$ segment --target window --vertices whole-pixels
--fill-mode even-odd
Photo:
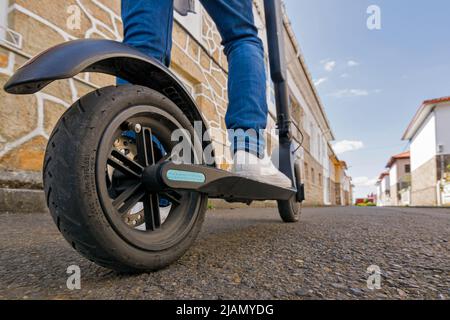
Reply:
[[[195,13],[190,13],[186,16],[182,16],[176,12],[174,14],[175,20],[177,21],[191,33],[196,40],[201,41],[202,37],[202,12],[199,1],[193,1]]]
[[[320,134],[317,134],[317,145],[318,155],[318,159],[321,163],[322,157],[322,147],[321,138]]]
[[[308,180],[309,178],[309,172],[308,165],[306,162],[304,165],[305,179]]]
[[[8,0],[0,0],[0,40],[4,40],[6,36],[7,20]]]
[[[411,168],[410,164],[406,164],[405,167],[405,173],[411,173]]]
[[[322,174],[319,173],[319,185],[322,186],[323,185]]]
[[[315,183],[315,173],[314,168],[311,168],[311,178],[313,183]]]

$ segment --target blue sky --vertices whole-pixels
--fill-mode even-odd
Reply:
[[[446,0],[371,0],[285,0],[289,15],[297,37],[329,118],[338,144],[337,151],[348,149],[357,149],[338,154],[340,158],[348,162],[350,167],[349,171],[356,185],[356,196],[364,196],[375,189],[372,185],[385,166],[390,156],[408,150],[408,144],[400,139],[404,131],[423,100],[450,95],[450,20],[447,16],[450,12],[450,1]],[[367,8],[371,5],[377,5],[381,10],[381,30],[368,30],[367,25]]]

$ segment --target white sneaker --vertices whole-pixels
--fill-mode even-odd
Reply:
[[[291,180],[277,169],[272,162],[270,158],[266,153],[263,159],[262,159],[248,152],[240,150],[235,153],[234,160],[233,173],[251,179],[285,188],[291,188],[292,184]]]

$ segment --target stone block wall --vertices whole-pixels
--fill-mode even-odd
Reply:
[[[324,190],[323,179],[318,179],[323,172],[323,167],[308,153],[310,152],[305,151],[304,156],[304,160],[303,177],[305,185],[305,192],[306,200],[304,203],[305,206],[320,206],[324,205]]]
[[[437,193],[436,189],[437,177],[437,160],[434,156],[433,158],[411,173],[412,186],[411,193],[411,206],[433,206],[437,205]]]
[[[106,38],[120,41],[122,32],[122,26],[120,18],[120,1],[116,0],[68,0],[62,1],[44,0],[40,1],[10,0],[9,5],[8,27],[22,36],[22,48],[6,45],[0,46],[0,87],[3,87],[9,77],[23,64],[31,57],[48,48],[62,42],[79,38]],[[41,92],[26,96],[15,96],[7,94],[0,89],[0,170],[2,179],[8,175],[4,172],[22,172],[30,176],[35,177],[34,173],[41,172],[46,144],[55,124],[68,107],[82,96],[97,88],[115,83],[115,79],[109,76],[97,74],[83,74],[74,79],[58,81],[50,85]],[[79,8],[80,20],[80,28],[75,30],[68,30],[67,25],[67,20],[70,15],[68,11],[71,5],[75,5]]]
[[[92,90],[115,83],[115,78],[100,74],[82,74],[73,79],[58,81],[45,88],[42,92],[27,96],[11,96],[0,89],[0,188],[12,186],[16,188],[40,187],[40,176],[46,144],[56,122],[72,103]],[[37,1],[9,0],[8,27],[22,36],[22,47],[15,47],[0,41],[0,88],[4,85],[9,77],[24,63],[36,54],[59,43],[80,38],[102,38],[120,41],[122,37],[122,25],[120,17],[120,0],[43,0]],[[228,64],[221,45],[221,38],[212,20],[202,8],[198,8],[201,19],[201,27],[198,34],[193,35],[187,26],[175,21],[173,36],[174,41],[171,68],[184,82],[197,102],[207,120],[212,133],[217,159],[223,169],[230,169],[230,157],[224,119],[227,106],[227,80]],[[323,205],[323,183],[319,182],[319,173],[323,175],[323,167],[309,154],[310,144],[310,137],[304,132],[305,137],[304,142],[305,160],[309,165],[306,183],[307,205]],[[295,84],[307,98],[310,109],[315,104],[308,78],[298,61],[289,65],[294,75]],[[78,29],[68,29],[68,20],[73,13],[69,8],[78,8],[80,16],[80,24]],[[292,113],[301,127],[302,111]],[[277,147],[276,136],[270,136],[269,141],[271,148]],[[262,16],[261,1],[257,0],[255,4],[256,11]],[[276,126],[272,115],[269,119],[269,130]],[[11,177],[26,177],[15,182],[10,181]],[[289,52],[293,50],[292,42],[287,41]],[[313,181],[310,168],[314,169],[315,176]]]

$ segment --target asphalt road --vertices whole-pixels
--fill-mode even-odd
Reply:
[[[450,209],[332,208],[304,209],[301,224],[281,224],[275,209],[217,210],[209,212],[203,230],[194,246],[181,260],[164,270],[155,273],[136,276],[119,275],[95,265],[78,255],[63,239],[47,214],[0,214],[0,299],[222,299],[424,299],[450,299]],[[69,291],[66,286],[66,268],[71,265],[79,265],[81,269],[81,290]],[[381,290],[367,289],[367,267],[377,265],[381,270]]]

